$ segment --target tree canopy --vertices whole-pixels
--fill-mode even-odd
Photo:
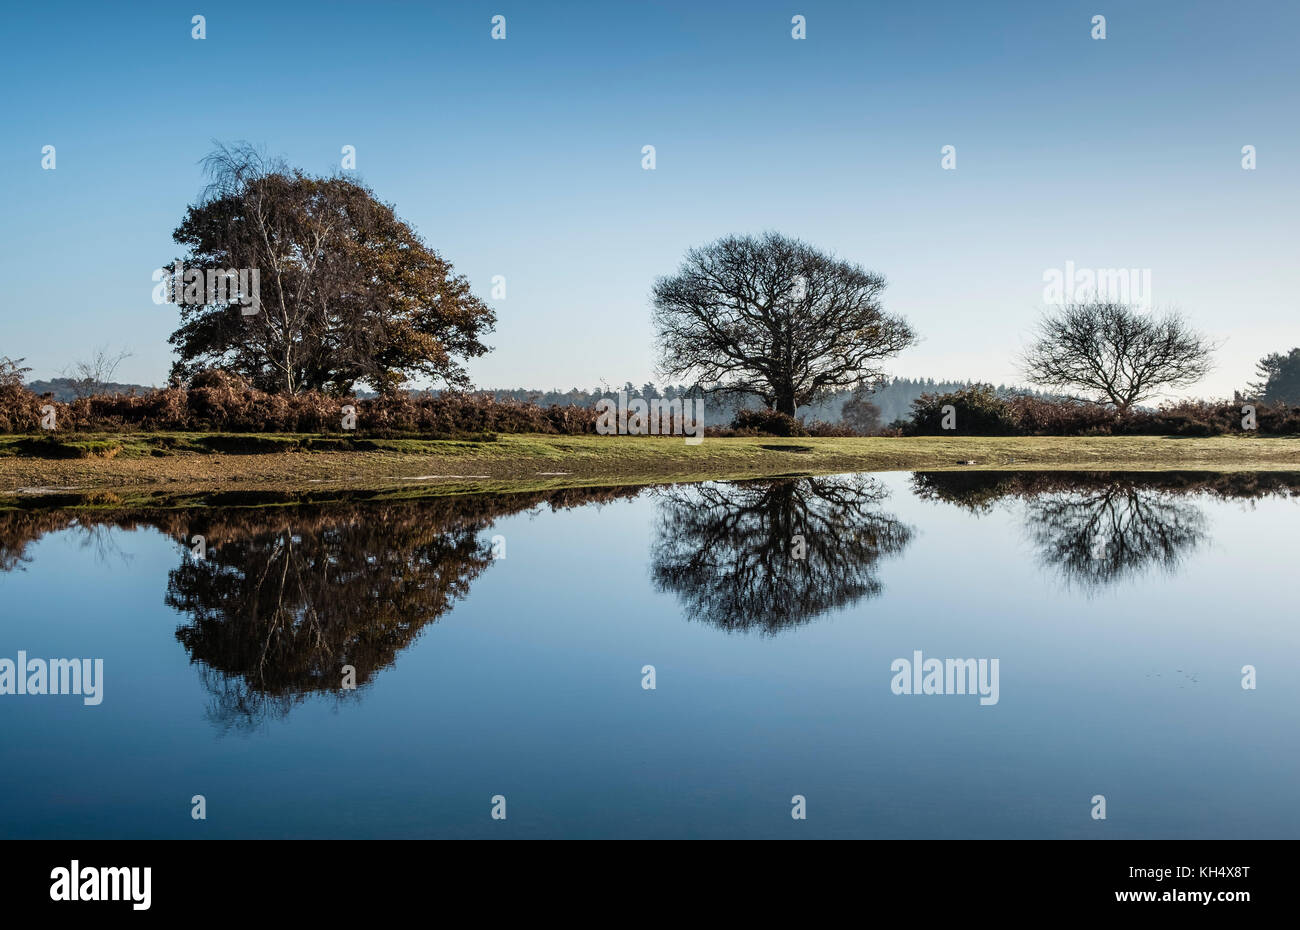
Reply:
[[[916,336],[904,320],[884,314],[880,301],[886,279],[855,264],[829,256],[800,241],[771,232],[760,237],[731,236],[689,251],[677,274],[658,279],[653,288],[654,317],[663,373],[687,379],[709,392],[756,396],[771,408],[793,416],[797,409],[836,391],[866,385],[881,375],[873,364],[914,343]]]
[[[186,273],[216,274],[235,269],[256,269],[259,292],[256,313],[236,303],[217,303],[211,290],[176,288],[182,325],[169,337],[179,356],[172,375],[184,379],[213,366],[238,373],[263,390],[284,393],[318,390],[345,395],[358,381],[387,394],[412,377],[425,376],[455,388],[470,386],[460,361],[489,351],[480,340],[496,324],[493,311],[472,294],[468,283],[365,185],[348,177],[312,177],[267,158],[243,144],[219,147],[205,160],[212,182],[172,236],[190,251],[181,262]],[[166,269],[165,285],[171,293],[175,272]]]
[[[1054,389],[1074,390],[1099,403],[1110,403],[1123,415],[1135,404],[1159,394],[1163,389],[1191,385],[1209,373],[1214,345],[1190,327],[1182,317],[1173,312],[1157,317],[1125,304],[1098,301],[1070,304],[1045,315],[1039,323],[1037,337],[1023,357],[1024,374],[1031,382]]]
[[[1250,386],[1251,392],[1264,402],[1270,404],[1284,403],[1290,405],[1300,405],[1300,348],[1294,348],[1285,354],[1273,353],[1263,358],[1257,365],[1258,382]]]

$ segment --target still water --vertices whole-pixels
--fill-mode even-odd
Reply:
[[[32,499],[0,513],[0,658],[102,658],[102,702],[89,707],[81,695],[0,694],[0,836],[56,838],[588,838],[1300,838],[1300,614],[1296,608],[1298,475],[881,473],[878,474],[504,496],[246,506],[247,500],[208,500],[208,506],[132,508]],[[900,694],[896,662],[924,658],[998,660],[996,703],[974,694]],[[203,796],[207,819],[191,817],[196,795]],[[343,666],[355,668],[355,689],[343,688]],[[807,819],[791,817],[798,794]]]

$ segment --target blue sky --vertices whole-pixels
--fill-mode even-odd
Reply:
[[[1225,394],[1249,380],[1258,357],[1300,344],[1300,274],[1296,264],[1300,153],[1300,4],[1288,2],[1011,2],[967,3],[698,2],[185,4],[32,4],[7,11],[5,142],[0,148],[0,260],[11,298],[0,316],[0,355],[25,356],[33,377],[49,377],[102,344],[133,351],[118,379],[161,384],[168,370],[175,308],[153,304],[151,271],[180,253],[169,236],[204,183],[198,163],[214,139],[251,141],[313,173],[336,170],[344,144],[357,147],[357,173],[488,299],[494,274],[507,278],[491,355],[469,365],[480,387],[582,387],[655,377],[648,293],[655,277],[675,271],[686,249],[726,234],[778,229],[886,275],[885,308],[910,319],[923,341],[887,365],[892,374],[1017,381],[1014,358],[1043,304],[1043,272],[1062,267],[1150,269],[1155,304],[1180,307],[1198,327],[1225,341],[1214,374],[1186,394]],[[506,16],[507,40],[491,40],[491,16]],[[42,145],[56,145],[57,169],[41,169]],[[956,146],[957,170],[940,168],[942,146]],[[207,39],[191,39],[191,16],[206,16]],[[1257,170],[1241,169],[1241,147],[1256,146]],[[806,16],[807,39],[791,39],[792,15]],[[657,169],[641,169],[641,147],[656,146]],[[1106,40],[1091,39],[1093,15],[1106,16]]]

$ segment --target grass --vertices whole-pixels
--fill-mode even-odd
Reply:
[[[299,434],[137,433],[0,437],[0,493],[57,488],[96,489],[160,486],[171,488],[368,489],[438,485],[467,490],[506,490],[860,471],[936,469],[1294,470],[1300,467],[1300,437],[1228,436],[1205,438],[1151,437],[1107,437],[707,438],[699,445],[687,445],[681,437],[506,435],[455,439],[335,437]]]

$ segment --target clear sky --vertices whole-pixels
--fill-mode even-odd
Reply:
[[[655,377],[648,293],[655,277],[676,270],[686,249],[726,234],[778,229],[886,275],[885,308],[910,319],[923,341],[887,365],[900,376],[1018,381],[1014,358],[1044,302],[1044,272],[1075,267],[1149,269],[1155,305],[1180,307],[1198,327],[1225,341],[1214,373],[1188,394],[1225,395],[1251,378],[1258,357],[1299,345],[1300,2],[1119,0],[1003,2],[695,2],[209,3],[182,4],[30,3],[5,9],[4,144],[0,148],[0,268],[11,289],[0,319],[0,355],[25,356],[34,378],[51,377],[101,344],[132,351],[117,380],[161,384],[168,373],[175,308],[153,304],[151,271],[181,254],[169,236],[204,183],[198,162],[216,140],[249,140],[313,173],[336,170],[343,145],[356,146],[357,173],[489,300],[493,275],[507,278],[491,355],[469,365],[479,387],[564,388]],[[207,39],[191,39],[191,16],[205,15]],[[491,39],[492,15],[506,16],[506,40]],[[791,39],[793,15],[806,16],[807,39]],[[1242,170],[1242,146],[1256,146],[1257,169]],[[656,146],[656,170],[642,170],[642,146]],[[1106,39],[1091,39],[1093,15],[1106,16]],[[43,145],[56,146],[56,169],[41,168]],[[940,167],[944,145],[956,147],[956,170]]]

